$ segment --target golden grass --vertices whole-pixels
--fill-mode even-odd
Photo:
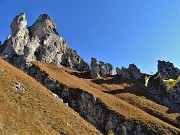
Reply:
[[[120,90],[118,89],[124,90],[125,88],[129,88],[134,87],[134,90],[136,87],[134,82],[127,82],[129,83],[123,82],[120,83],[116,80],[115,82],[113,81],[110,83],[108,83],[112,78],[112,77],[96,79],[95,80],[91,79],[86,79],[85,75],[84,77],[79,74],[85,74],[85,72],[80,72],[68,69],[64,67],[59,67],[53,64],[49,64],[37,62],[34,62],[35,66],[36,65],[49,74],[49,76],[53,78],[70,87],[77,88],[79,88],[90,93],[99,98],[111,109],[116,111],[118,113],[126,118],[126,119],[131,120],[139,121],[139,122],[144,124],[148,126],[148,128],[154,129],[154,126],[158,127],[159,132],[163,132],[163,127],[167,127],[171,130],[175,131],[180,132],[180,130],[177,128],[153,116],[147,113],[141,108],[132,104],[128,103],[128,100],[121,99],[118,97],[114,95],[102,92],[103,91]],[[172,116],[172,119],[175,119],[176,116]],[[113,82],[115,83],[113,84],[111,83]]]
[[[36,81],[32,78],[27,75],[23,72],[12,66],[0,58],[0,134],[3,135],[38,135],[40,134],[57,135],[57,133],[62,133],[75,135],[86,134],[92,135],[93,134],[100,134],[94,127],[79,116],[78,114],[61,102],[54,97],[53,97],[51,92]],[[22,93],[12,88],[15,82],[18,82],[25,88],[26,92]]]

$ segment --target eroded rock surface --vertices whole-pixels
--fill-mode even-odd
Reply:
[[[180,74],[180,70],[178,68],[174,67],[173,63],[164,61],[160,61],[159,59],[158,64],[158,72],[159,72],[162,79],[178,79],[178,78]]]
[[[99,65],[97,63],[97,59],[95,58],[91,58],[91,65],[90,63],[91,68],[90,73],[92,78],[95,79],[93,78],[98,78],[100,76],[100,72]]]
[[[116,70],[116,71],[118,75],[122,75],[122,78],[125,79],[130,79],[141,80],[143,76],[140,70],[140,68],[139,70],[135,64],[129,64],[129,67],[128,68],[122,67],[121,69],[117,67]]]
[[[129,64],[129,66],[128,70],[131,77],[132,78],[136,80],[141,80],[142,76],[142,74],[140,70],[140,68],[139,70],[135,64]]]
[[[97,59],[95,58],[91,58],[91,69],[90,74],[91,72],[91,76],[94,80],[94,78],[98,78],[99,76],[106,77],[108,75],[114,75],[114,66],[113,68],[112,64],[108,63],[104,63],[103,61],[99,61],[99,65],[97,62]]]
[[[21,14],[15,17],[11,25],[11,29],[12,33],[10,37],[8,37],[1,48],[1,53],[5,56],[7,56],[7,59],[15,65],[17,66],[21,65],[21,68],[24,68],[24,66],[30,66],[30,61],[36,61],[36,60],[49,63],[54,63],[58,65],[63,65],[69,68],[79,70],[85,70],[85,71],[89,70],[89,66],[87,62],[86,62],[78,55],[76,51],[72,50],[67,44],[65,40],[59,35],[56,29],[55,23],[53,21],[48,15],[44,14],[42,14],[32,26],[26,29],[27,21],[24,13],[21,13]]]

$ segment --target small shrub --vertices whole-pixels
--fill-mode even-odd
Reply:
[[[177,80],[173,79],[163,80],[163,81],[166,85],[168,92],[171,88],[172,90],[180,80],[180,75]]]
[[[115,134],[111,128],[108,132],[108,135],[115,135]]]

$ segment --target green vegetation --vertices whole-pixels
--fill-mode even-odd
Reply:
[[[164,80],[162,81],[166,84],[168,92],[171,88],[172,90],[180,80],[180,75],[177,80],[173,79]]]
[[[150,76],[145,75],[145,86],[147,87],[149,79],[150,79]]]
[[[108,131],[108,135],[115,135],[112,129],[111,129]]]

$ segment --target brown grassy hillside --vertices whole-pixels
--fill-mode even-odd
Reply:
[[[171,130],[175,131],[180,132],[178,119],[180,116],[178,113],[171,113],[167,107],[159,105],[155,102],[151,101],[143,87],[139,86],[136,82],[130,81],[121,81],[121,79],[116,76],[113,76],[105,78],[94,79],[90,79],[88,72],[80,72],[72,70],[67,69],[63,67],[59,67],[53,64],[48,64],[37,62],[33,63],[39,67],[47,73],[53,78],[70,87],[83,89],[83,90],[88,92],[101,99],[110,109],[114,110],[124,117],[129,120],[135,120],[146,125],[149,128],[154,129],[156,126],[157,133],[166,133],[163,131],[164,127],[168,127],[170,131]]]
[[[54,97],[53,97],[51,92],[44,87],[32,78],[27,75],[23,72],[12,66],[0,58],[0,135],[43,135],[41,134],[48,135],[57,135],[58,133],[63,134],[69,134],[76,135],[74,134],[80,135],[89,134],[99,134],[97,130],[91,125],[81,118],[78,114]],[[15,81],[19,83],[25,88],[25,92],[21,92],[13,88]]]

